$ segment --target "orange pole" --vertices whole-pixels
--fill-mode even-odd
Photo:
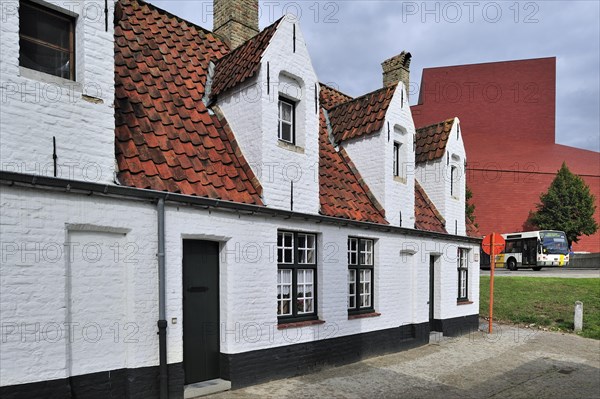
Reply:
[[[495,258],[495,242],[494,244],[495,233],[492,233],[490,239],[490,255],[491,259],[490,285],[489,308],[489,320],[488,333],[491,334],[493,329],[492,325],[493,311],[494,286],[494,280]]]

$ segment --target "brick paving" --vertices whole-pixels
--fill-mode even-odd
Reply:
[[[600,341],[580,337],[576,335],[518,329],[512,326],[495,326],[495,333],[490,336],[480,331],[456,338],[444,338],[423,347],[395,354],[368,359],[358,363],[329,369],[303,376],[275,381],[239,390],[212,395],[209,399],[242,398],[415,398],[558,398],[600,398]]]

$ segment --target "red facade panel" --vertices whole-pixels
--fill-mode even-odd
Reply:
[[[412,107],[416,127],[428,126],[442,118],[459,117],[468,160],[467,184],[473,192],[477,220],[482,234],[488,234],[493,231],[506,232],[521,230],[530,210],[534,209],[540,194],[546,190],[564,160],[572,172],[581,175],[597,198],[596,220],[600,221],[600,155],[596,152],[555,144],[556,58],[551,58],[536,59],[425,69],[423,73],[419,104]],[[583,236],[574,249],[580,251],[600,252],[600,232],[590,237]]]

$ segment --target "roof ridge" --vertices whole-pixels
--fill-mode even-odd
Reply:
[[[338,107],[360,100],[368,96],[373,95],[380,92],[390,90],[388,89],[397,88],[397,82],[396,84],[384,87],[370,92],[362,95],[358,97],[353,98],[349,101],[333,106],[329,111],[330,112],[337,108]]]
[[[181,17],[151,3],[145,0],[118,0],[116,4],[121,4],[128,3],[132,5],[136,3],[145,5],[169,17],[185,23],[204,32],[204,33],[211,34],[216,38],[218,38],[227,48],[229,51],[229,46],[224,42],[214,32],[195,23]]]
[[[352,100],[355,98],[331,86],[321,82],[318,82],[320,86],[324,87],[344,96],[347,97]]]
[[[453,124],[456,117],[452,117],[450,118],[449,118],[439,122],[416,128],[415,127],[415,131],[423,130],[429,128],[437,126],[441,125],[439,124],[449,123],[451,120]]]
[[[229,51],[225,56],[215,62],[215,68],[224,60],[230,56],[234,55],[246,47],[248,44],[267,31],[280,23],[286,16],[283,16],[271,24],[267,26],[258,33],[245,41],[234,49]],[[262,54],[261,57],[262,59]]]

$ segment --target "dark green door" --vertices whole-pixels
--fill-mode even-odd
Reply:
[[[183,358],[186,385],[221,377],[219,363],[220,354],[219,303],[219,244],[215,242],[190,240],[185,240],[183,244],[183,345],[184,349]]]

